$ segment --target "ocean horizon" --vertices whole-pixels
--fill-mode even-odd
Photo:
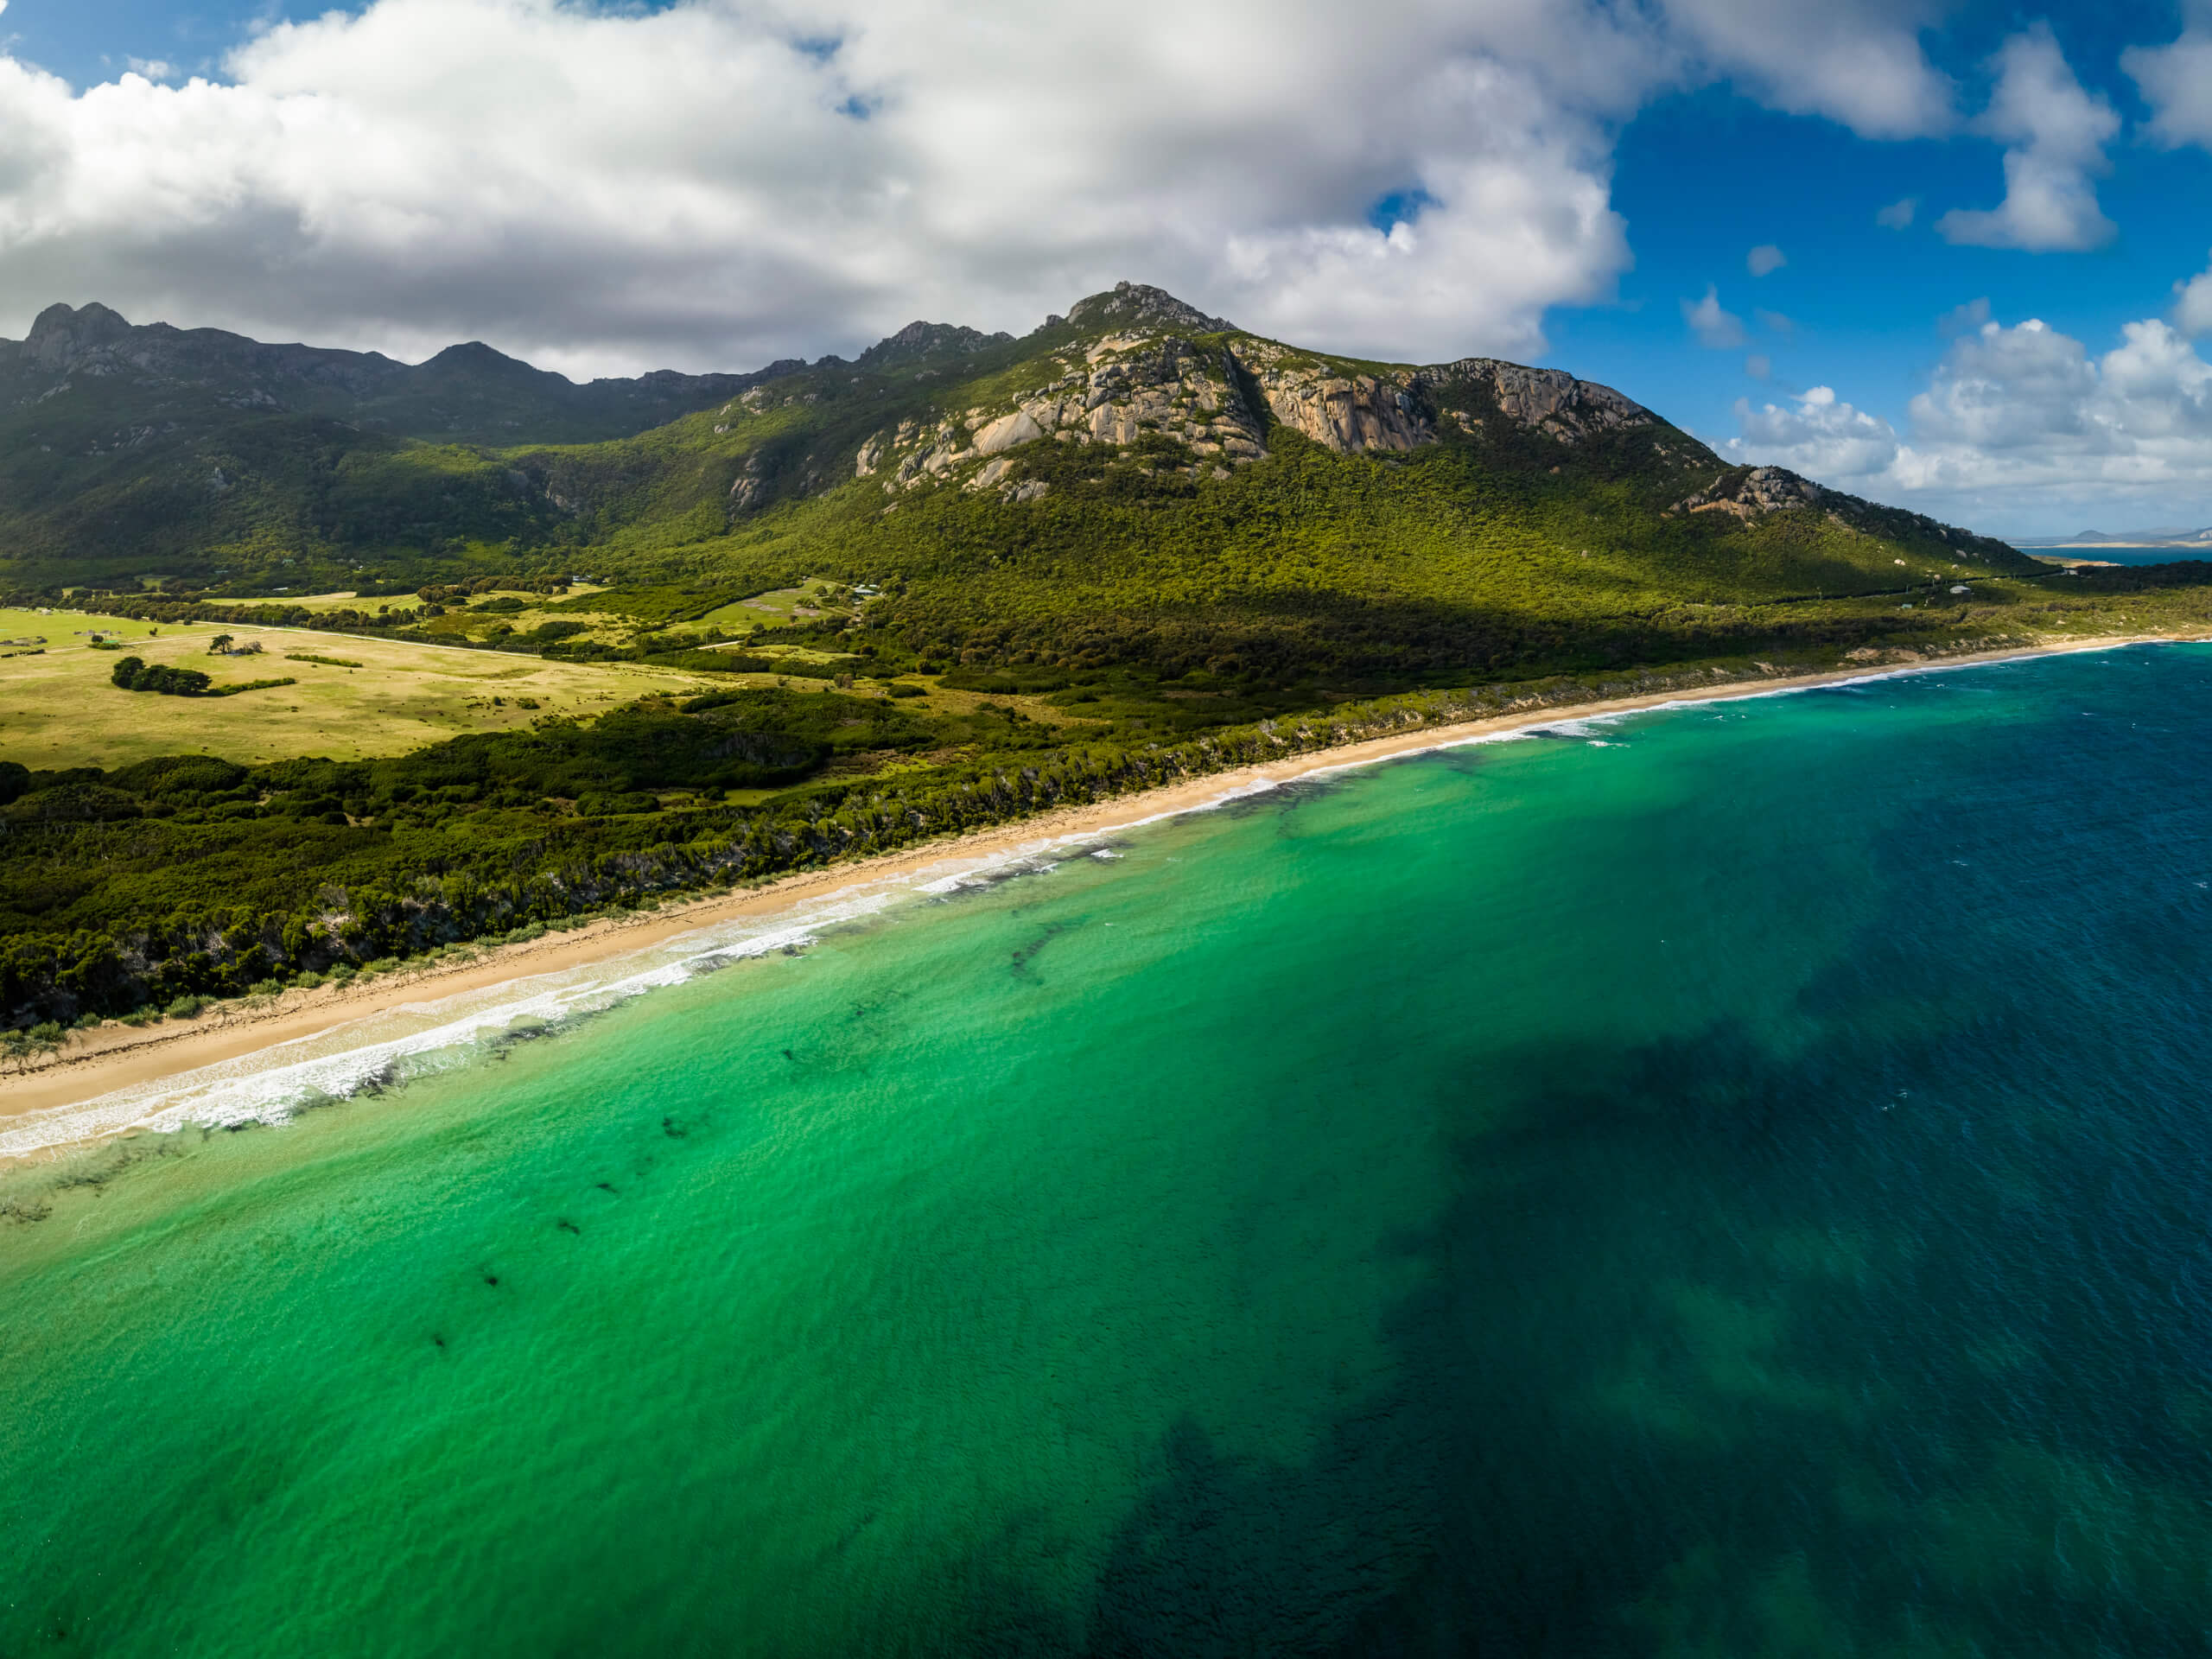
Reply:
[[[2205,924],[2212,918],[2212,647],[2180,645],[2031,658],[1576,721],[1307,780],[676,956],[542,1007],[486,1000],[461,1034],[280,1088],[242,1068],[237,1125],[282,1095],[288,1122],[149,1135],[0,1178],[0,1651],[188,1652],[1963,1654],[2201,1651],[2212,1621],[2212,1389],[2207,1379]]]

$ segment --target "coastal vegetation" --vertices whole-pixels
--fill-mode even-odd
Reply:
[[[503,443],[346,428],[312,398],[287,409],[270,379],[249,420],[209,416],[192,511],[177,506],[166,449],[86,451],[34,518],[0,519],[1,632],[41,642],[1,664],[0,747],[17,763],[0,794],[0,1027],[149,1013],[721,887],[1370,734],[1533,708],[2084,636],[2212,627],[2212,566],[2056,569],[1986,538],[1720,457],[1616,391],[1484,359],[1421,369],[1332,359],[1250,337],[1152,289],[1092,297],[1022,341],[919,324],[852,363],[782,365],[670,421],[584,443],[548,429]],[[269,646],[310,669],[305,677],[223,687],[194,662]],[[55,540],[52,517],[144,496],[143,505]],[[104,418],[149,391],[84,375]],[[69,390],[31,416],[50,436],[85,413]]]

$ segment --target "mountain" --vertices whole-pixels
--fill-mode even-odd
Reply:
[[[630,440],[582,449],[509,451],[502,461],[589,526],[589,569],[603,575],[772,585],[814,573],[896,588],[897,600],[872,610],[930,659],[1061,672],[1110,663],[1361,685],[1509,671],[1541,662],[1599,664],[1699,654],[1748,626],[1727,607],[1865,593],[2041,569],[2008,544],[1825,488],[1783,470],[1733,465],[1627,395],[1563,373],[1480,358],[1420,367],[1346,359],[1254,335],[1157,289],[1127,283],[1080,302],[1021,340],[975,340],[957,361],[816,366],[758,385],[727,404]]]
[[[1732,465],[1629,396],[1561,372],[1475,357],[1425,367],[1352,359],[1254,335],[1157,289],[1126,283],[1080,301],[1024,338],[918,321],[850,361],[780,362],[746,376],[653,376],[579,386],[479,346],[454,346],[425,364],[127,322],[104,307],[50,308],[24,341],[0,346],[0,575],[17,588],[167,578],[173,588],[237,594],[580,571],[633,583],[683,581],[756,590],[818,574],[897,588],[881,611],[917,648],[962,661],[1027,664],[1129,661],[1278,676],[1426,678],[1569,658],[1599,663],[1681,654],[1731,628],[1716,607],[1858,593],[2040,568],[2006,544],[1830,490],[1782,469]]]
[[[2116,531],[2086,530],[2063,540],[2038,545],[2063,546],[2204,546],[2212,543],[2212,528],[2166,527]]]
[[[146,327],[93,308],[52,312],[0,365],[0,586],[168,622],[295,623],[439,645],[661,664],[714,688],[353,762],[291,754],[253,769],[206,753],[52,772],[0,760],[0,1027],[265,992],[270,979],[370,968],[448,944],[797,868],[1363,736],[1639,690],[1671,692],[1799,668],[2024,642],[2042,629],[2140,627],[2147,612],[2203,626],[2212,565],[2065,576],[2002,543],[1839,493],[1783,469],[1732,465],[1629,395],[1560,372],[1476,357],[1421,366],[1354,359],[1255,335],[1159,289],[1122,283],[1019,338],[918,321],[860,355],[729,377],[652,377],[580,388],[474,346],[422,364]],[[433,583],[421,602],[308,612],[237,600],[346,588],[391,594]],[[60,696],[132,699],[149,688],[81,647]],[[810,579],[816,603],[741,629],[742,602]],[[626,429],[583,441],[566,435],[595,419]]]
[[[581,385],[474,342],[450,346],[423,364],[411,366],[376,353],[259,342],[216,329],[181,330],[162,323],[136,327],[103,304],[55,304],[40,314],[24,341],[0,341],[0,400],[19,410],[40,408],[73,391],[102,391],[99,404],[126,419],[209,418],[216,410],[321,416],[405,436],[486,443],[597,441],[633,434],[742,391],[762,378],[802,369],[796,359],[749,375],[655,372],[632,379],[600,379]]]
[[[471,342],[412,366],[375,353],[263,343],[219,330],[133,325],[109,307],[48,307],[21,342],[0,340],[0,574],[32,585],[153,572],[207,575],[256,549],[271,563],[315,551],[350,569],[341,548],[445,536],[505,541],[531,528],[510,497],[469,483],[474,463],[429,446],[590,442],[633,435],[805,365],[792,359],[748,375],[658,373],[578,385]]]

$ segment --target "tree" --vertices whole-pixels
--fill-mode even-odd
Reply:
[[[112,683],[126,690],[191,696],[205,695],[212,683],[209,676],[200,671],[161,664],[149,664],[134,655],[119,659],[111,671]]]
[[[233,642],[233,636],[228,633],[219,633],[211,639],[208,649],[210,654],[226,653]]]

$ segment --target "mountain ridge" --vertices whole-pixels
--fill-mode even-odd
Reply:
[[[898,589],[875,613],[919,657],[962,663],[1139,661],[1274,676],[1325,672],[1362,683],[1497,671],[1581,645],[1608,659],[1681,650],[1711,630],[1708,607],[1882,591],[2043,569],[2005,543],[1828,489],[1783,469],[1733,465],[1630,396],[1563,372],[1478,357],[1422,366],[1355,359],[1253,334],[1158,289],[1128,282],[1082,299],[1022,337],[917,321],[848,360],[783,361],[741,377],[671,377],[668,394],[694,406],[612,439],[516,435],[571,383],[472,342],[410,367],[387,359],[128,322],[105,307],[54,309],[0,361],[0,578],[20,590],[142,584],[215,597],[544,581],[584,570],[620,584],[760,591],[815,576]],[[507,440],[472,440],[452,430],[465,393],[477,426]],[[661,384],[648,377],[609,385],[626,396]]]

